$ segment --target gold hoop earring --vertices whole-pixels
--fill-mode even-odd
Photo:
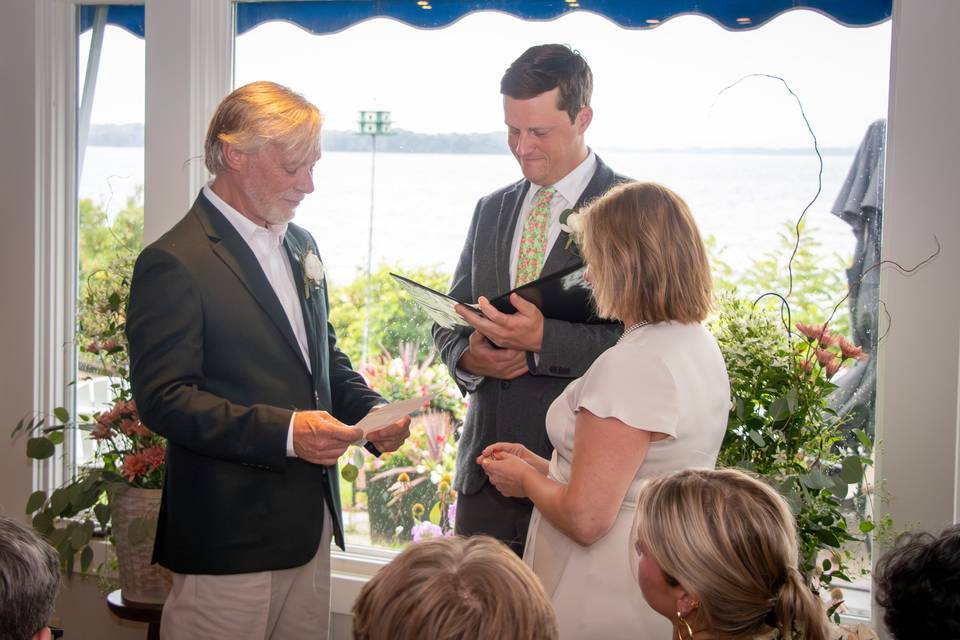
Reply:
[[[677,623],[676,627],[677,631],[677,640],[693,640],[693,632],[691,627],[678,609],[676,614],[677,618]],[[687,634],[684,638],[683,631]]]

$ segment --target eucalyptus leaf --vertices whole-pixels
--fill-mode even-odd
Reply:
[[[82,550],[80,559],[81,567],[81,572],[86,573],[91,565],[94,555],[92,547],[87,546]]]
[[[807,487],[811,489],[830,489],[833,485],[833,481],[821,471],[818,469],[813,469],[808,473],[800,476],[800,481]]]
[[[53,411],[55,417],[62,423],[67,423],[70,419],[70,415],[68,411],[63,407],[56,407]]]
[[[781,397],[774,400],[771,404],[769,410],[771,417],[776,421],[782,421],[789,417],[791,413],[788,401],[785,397]]]
[[[93,510],[98,522],[105,529],[110,519],[110,508],[108,504],[99,503],[94,506]]]
[[[42,507],[46,501],[46,492],[39,490],[32,493],[28,499],[25,513],[30,514],[36,511]]]
[[[757,446],[762,448],[766,446],[766,443],[762,435],[756,430],[749,430],[748,434],[750,438]]]
[[[35,437],[27,440],[26,447],[26,453],[29,458],[41,460],[51,457],[55,451],[55,447],[48,437]]]
[[[47,439],[55,445],[61,445],[64,441],[64,436],[62,431],[55,431],[48,434]]]
[[[863,477],[863,467],[860,457],[852,454],[843,460],[840,475],[843,480],[849,484],[857,484]]]
[[[873,445],[869,437],[863,430],[859,429],[853,429],[853,432],[856,437],[865,450],[871,450]]]
[[[68,490],[64,488],[61,488],[54,491],[50,498],[50,509],[54,515],[59,516],[66,510],[70,503]]]
[[[91,537],[91,532],[89,532],[85,526],[76,526],[71,533],[70,540],[72,546],[76,549],[82,549],[89,541]]]
[[[872,521],[868,520],[862,520],[858,525],[861,532],[865,534],[869,533],[875,529],[875,525]]]

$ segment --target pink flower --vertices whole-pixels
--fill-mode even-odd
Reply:
[[[825,365],[825,369],[826,375],[828,379],[832,378],[837,372],[841,366],[841,362],[839,360],[835,360]]]
[[[147,462],[142,454],[127,454],[122,461],[121,473],[129,482],[133,482],[139,477],[146,474],[150,471]]]
[[[156,445],[151,447],[146,448],[140,452],[142,458],[151,471],[160,468],[165,463],[165,447],[162,445]]]
[[[90,436],[96,440],[100,441],[112,437],[112,431],[110,425],[102,423],[98,420],[91,429]]]
[[[85,351],[92,354],[97,354],[100,350],[100,346],[95,339],[87,344],[84,348]]]
[[[837,356],[832,352],[821,348],[816,349],[816,357],[818,361],[822,367],[826,368],[833,363],[836,362]]]
[[[818,341],[825,346],[831,346],[824,343],[824,339],[831,340],[826,323],[819,325],[809,325],[797,322],[796,327],[798,331],[809,339],[814,341]]]
[[[426,520],[415,525],[411,531],[413,542],[418,543],[425,540],[443,537],[443,530],[438,526]]]
[[[869,355],[860,347],[855,345],[844,337],[840,337],[837,344],[839,345],[841,351],[842,357],[844,360],[852,358],[858,360],[865,360]]]

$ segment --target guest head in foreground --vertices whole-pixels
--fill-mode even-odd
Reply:
[[[923,532],[902,534],[897,540],[894,548],[879,561],[875,573],[875,590],[877,603],[885,609],[884,622],[895,640],[907,640],[915,638],[960,638],[960,524],[946,529],[938,536]]]
[[[59,561],[56,551],[30,528],[8,517],[0,516],[0,640],[48,640],[51,636],[48,622],[52,614],[60,583]]]
[[[741,639],[768,637],[827,640],[831,631],[823,605],[806,584],[798,568],[798,544],[792,512],[780,494],[762,482],[737,470],[686,470],[652,480],[643,490],[638,501],[636,547],[639,556],[638,577],[644,596],[653,609],[674,622],[674,637]]]
[[[580,240],[599,315],[620,320],[627,326],[637,322],[656,323],[670,321],[685,323],[703,322],[711,308],[712,282],[706,249],[692,215],[684,200],[671,190],[659,184],[634,182],[617,185],[588,207],[583,214],[587,217],[576,225],[582,228]]]
[[[487,536],[441,538],[410,545],[394,560],[365,585],[353,608],[353,633],[356,640],[465,640],[495,638],[518,640],[553,640],[558,637],[555,616],[550,601],[532,570],[502,543]]]

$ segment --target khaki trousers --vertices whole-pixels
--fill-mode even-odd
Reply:
[[[320,544],[316,554],[307,564],[290,569],[243,574],[219,575],[173,574],[173,586],[163,608],[160,640],[208,640],[213,639],[264,640],[324,640],[328,638],[330,622],[330,562],[331,516],[327,509]]]

